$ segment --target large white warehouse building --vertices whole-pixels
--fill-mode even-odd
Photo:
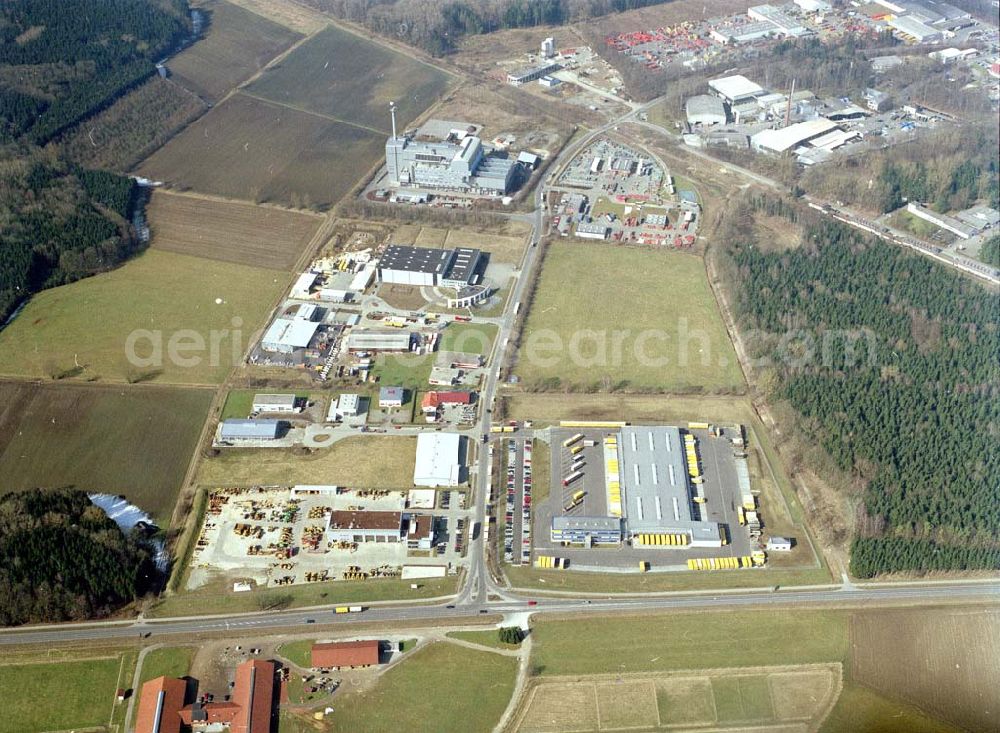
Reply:
[[[413,481],[414,485],[431,488],[457,485],[462,481],[460,457],[462,437],[456,433],[434,433],[421,433],[418,437]]]

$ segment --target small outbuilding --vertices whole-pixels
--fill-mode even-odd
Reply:
[[[380,387],[379,396],[379,407],[383,409],[389,409],[401,407],[403,404],[405,396],[405,391],[402,387],[396,386]]]
[[[290,413],[295,411],[297,397],[293,394],[256,394],[253,399],[252,410],[257,413]]]
[[[777,536],[769,537],[766,547],[766,551],[782,551],[786,552],[792,550],[793,540],[789,538]]]

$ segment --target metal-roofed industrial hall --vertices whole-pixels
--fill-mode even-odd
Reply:
[[[693,498],[689,490],[689,470],[686,446],[679,429],[671,426],[625,427],[621,429],[618,442],[621,484],[628,535],[635,539],[647,534],[672,534],[685,535],[692,546],[718,546],[720,542],[719,526],[717,522],[703,521],[695,514]]]
[[[442,286],[460,288],[472,284],[476,281],[482,260],[482,252],[478,249],[463,247],[452,249],[438,249],[398,245],[390,245],[380,258],[377,270],[379,281],[385,283],[419,286]]]

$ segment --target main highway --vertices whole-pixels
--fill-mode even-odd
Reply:
[[[301,632],[316,625],[337,626],[363,621],[389,623],[403,627],[411,623],[433,621],[459,626],[485,615],[564,614],[577,617],[623,613],[713,610],[748,608],[794,609],[833,607],[871,607],[875,605],[937,605],[949,603],[1000,604],[1000,581],[919,584],[913,585],[845,586],[730,592],[723,591],[616,598],[539,598],[535,600],[513,598],[476,604],[386,605],[369,607],[361,613],[337,614],[329,607],[287,611],[155,620],[119,621],[56,625],[7,630],[0,633],[0,646],[27,644],[43,645],[86,640],[107,641],[143,638],[159,639],[171,635],[245,636],[257,632]]]

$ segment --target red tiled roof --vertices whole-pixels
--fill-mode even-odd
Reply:
[[[470,404],[471,400],[471,393],[460,391],[431,391],[426,393],[422,401],[422,409],[434,408],[443,404]]]
[[[318,643],[313,645],[311,653],[311,663],[314,668],[345,667],[352,667],[377,665],[379,661],[379,643],[376,639],[346,642]]]
[[[230,726],[231,733],[270,733],[275,673],[275,663],[261,660],[249,660],[237,666],[234,686],[231,699],[240,708],[236,713]]]
[[[179,733],[181,724],[180,710],[184,703],[186,688],[186,682],[180,679],[161,676],[147,682],[141,688],[135,727],[135,733]]]

